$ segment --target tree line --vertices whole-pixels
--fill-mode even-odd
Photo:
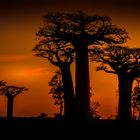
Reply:
[[[97,70],[103,70],[106,72],[115,74],[118,76],[119,86],[118,84],[119,92],[118,117],[118,120],[122,121],[122,122],[131,120],[132,115],[131,112],[131,99],[132,85],[135,78],[139,77],[140,67],[140,48],[132,48],[124,46],[123,45],[129,38],[128,32],[124,29],[112,24],[111,20],[108,16],[88,15],[82,11],[78,11],[77,13],[63,13],[59,12],[53,13],[49,13],[44,16],[44,24],[39,30],[36,35],[38,39],[38,43],[33,50],[36,56],[45,58],[49,60],[52,64],[58,67],[61,71],[64,91],[64,114],[66,119],[69,120],[73,118],[79,118],[83,121],[90,121],[90,98],[89,67],[89,61],[95,61],[99,63]],[[76,70],[75,71],[75,88],[74,90],[70,67],[72,63],[75,63]]]
[[[98,67],[97,66],[97,71],[102,70],[108,73],[115,74],[117,75],[119,84],[118,85],[119,92],[118,115],[118,120],[122,122],[130,121],[132,118],[132,114],[131,107],[139,108],[139,92],[137,87],[132,93],[132,85],[135,79],[140,77],[140,48],[131,48],[123,45],[129,38],[128,32],[125,29],[117,27],[116,25],[112,24],[111,20],[108,16],[88,15],[82,11],[78,11],[75,13],[63,13],[59,12],[53,13],[49,13],[44,16],[44,25],[40,27],[36,35],[38,42],[33,49],[35,56],[41,57],[46,59],[52,64],[59,68],[59,70],[49,83],[52,88],[49,93],[54,93],[53,97],[55,100],[55,104],[60,105],[60,111],[62,114],[63,106],[64,101],[64,115],[66,120],[71,120],[75,119],[86,123],[90,121],[91,115],[90,94],[90,90],[89,61],[96,62],[100,63]],[[72,63],[75,63],[75,89],[74,89],[72,77],[70,68]],[[3,93],[7,96],[9,100],[9,104],[16,94],[9,97],[4,91]],[[23,87],[19,93],[25,90]],[[59,79],[59,82],[56,81]]]

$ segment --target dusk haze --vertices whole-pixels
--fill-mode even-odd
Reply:
[[[27,89],[14,98],[13,111],[12,117],[39,117],[44,114],[48,117],[55,117],[55,114],[59,114],[59,110],[67,119],[70,119],[69,115],[74,117],[73,113],[77,112],[77,117],[81,116],[81,120],[86,118],[90,112],[89,106],[96,103],[99,116],[99,119],[114,119],[116,118],[124,120],[126,114],[128,121],[131,116],[131,107],[125,113],[119,108],[124,107],[126,110],[125,103],[121,104],[120,93],[126,92],[128,91],[121,90],[120,75],[125,77],[120,71],[124,72],[125,62],[130,65],[126,74],[132,70],[132,65],[134,65],[135,72],[133,73],[132,84],[132,91],[134,88],[135,78],[139,77],[136,73],[139,73],[139,65],[140,56],[139,52],[140,44],[140,1],[136,0],[119,0],[115,1],[111,0],[71,0],[69,1],[63,0],[2,0],[0,4],[0,18],[1,16],[0,25],[0,81],[6,82],[6,85],[21,87]],[[98,20],[97,25],[100,21],[100,19],[104,22],[103,26],[109,27],[110,31],[102,29],[100,33],[112,35],[112,38],[107,39],[99,35],[99,40],[97,36],[97,42],[91,39],[90,42],[83,34],[83,40],[80,38],[78,30],[80,30],[82,25],[80,27],[74,23],[75,21],[78,23],[74,17],[76,13],[82,19],[86,15],[96,16],[95,21]],[[53,98],[50,93],[51,89],[54,85],[49,83],[58,70],[61,70],[64,89],[60,92],[64,92],[64,106],[61,106],[63,110],[60,111],[59,103],[54,100],[56,96]],[[58,34],[56,29],[54,35],[54,47],[60,45],[62,53],[63,61],[58,59],[59,52],[54,52],[54,48],[45,56],[40,48],[38,48],[50,43],[44,43],[45,34],[48,30],[52,31],[53,29],[47,27],[47,22],[55,24],[50,27],[56,27],[58,30]],[[56,19],[58,15],[66,20],[70,20],[72,25],[76,25],[68,32],[66,26],[70,27],[69,22],[65,21],[61,23],[68,23],[63,30],[59,30],[61,27],[50,18],[56,13]],[[4,94],[0,94],[0,117],[7,117],[7,96],[1,96]],[[85,45],[88,49],[88,46],[93,45],[91,50],[85,49],[80,55],[78,45]],[[120,51],[114,53],[114,48],[103,49],[103,47],[113,46],[112,44],[117,46]],[[69,41],[72,47],[68,48],[68,52],[63,48]],[[124,64],[118,64],[119,58],[125,55],[124,60],[120,61]],[[108,67],[117,73],[107,72]],[[91,96],[86,94],[90,90],[93,95]],[[57,63],[52,63],[54,56]],[[134,61],[130,64],[128,59],[132,60],[133,57]],[[67,31],[71,37],[70,40],[67,36]],[[134,51],[130,54],[131,49],[127,49],[132,47]],[[119,46],[129,47],[126,49],[120,47]],[[86,36],[90,37],[92,31]],[[65,12],[67,17],[62,17]],[[87,53],[87,62],[86,60],[86,55],[83,53]],[[64,33],[65,37],[61,34],[60,32]],[[127,86],[122,87],[127,90]],[[79,42],[74,40],[76,37]],[[52,15],[46,15],[52,12]],[[111,22],[112,26],[110,28],[109,26]],[[1,92],[6,93],[3,89]],[[111,53],[114,55],[109,57]],[[46,30],[41,27],[46,27]],[[127,117],[127,112],[129,116],[128,119]],[[72,77],[72,81],[68,83],[71,79]],[[67,68],[65,66],[69,64]],[[78,96],[80,96],[86,97],[84,98]],[[87,40],[86,44],[84,41]],[[130,93],[132,92],[128,89]]]

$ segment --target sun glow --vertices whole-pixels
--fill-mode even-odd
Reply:
[[[14,74],[20,77],[20,76],[23,77],[34,76],[47,75],[51,74],[51,72],[50,72],[45,68],[33,68],[35,69],[31,68],[27,69],[29,68],[25,69],[17,69]]]

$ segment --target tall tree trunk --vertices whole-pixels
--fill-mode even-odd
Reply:
[[[63,103],[61,101],[60,106],[60,115],[62,115],[63,109]]]
[[[88,53],[88,49],[86,45],[85,46],[81,44],[80,46],[76,46],[75,49],[76,47],[76,97],[77,111],[79,119],[82,119],[82,121],[84,120],[89,121],[90,111],[90,105],[89,88],[90,90],[89,83],[89,70]]]
[[[64,114],[66,119],[71,119],[73,117],[74,113],[74,104],[75,100],[74,102],[75,99],[74,94],[73,84],[70,68],[70,64],[65,64],[61,67],[62,77],[64,89]]]
[[[133,79],[131,79],[125,76],[125,77],[120,75],[118,76],[119,86],[118,84],[119,88],[119,98],[118,113],[118,119],[123,122],[127,122],[131,120],[132,116],[131,109],[131,93],[132,89]]]
[[[7,116],[8,118],[12,118],[13,116],[13,102],[14,104],[13,100],[14,102],[14,97],[8,97],[7,110]]]

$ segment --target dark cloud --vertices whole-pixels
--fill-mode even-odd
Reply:
[[[42,7],[42,10],[45,6],[47,10],[48,9],[54,8],[55,11],[55,8],[64,7],[68,7],[72,8],[76,6],[77,6],[77,9],[81,7],[89,5],[94,7],[95,6],[105,6],[105,7],[109,5],[110,6],[118,6],[118,8],[121,7],[136,7],[140,6],[140,1],[138,0],[69,0],[71,1],[63,0],[2,0],[0,3],[0,10],[5,10],[3,9],[10,10],[17,10],[17,11],[21,9],[26,9],[30,8],[36,10],[40,10]]]
[[[71,11],[82,10],[99,14],[110,14],[108,15],[114,14],[118,15],[122,14],[129,15],[138,16],[140,12],[140,1],[138,0],[69,0],[71,1],[63,0],[2,0],[0,3],[0,17],[7,17],[11,19],[14,17],[15,18],[31,17],[33,15],[39,15],[37,14],[43,15],[49,11]]]

